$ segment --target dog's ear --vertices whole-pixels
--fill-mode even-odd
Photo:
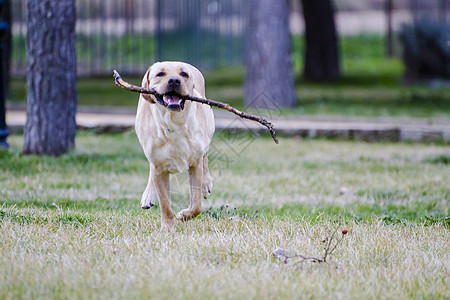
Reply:
[[[203,76],[201,72],[196,68],[192,66],[191,66],[193,77],[193,89],[200,93],[201,97],[205,98],[205,81]]]
[[[150,81],[150,77],[149,79],[151,68],[152,67],[150,67],[145,74],[142,81],[142,85],[141,86],[147,89],[149,89]],[[150,94],[141,94],[143,98],[151,103],[155,103],[155,102]]]

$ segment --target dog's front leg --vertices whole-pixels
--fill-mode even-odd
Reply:
[[[172,228],[174,224],[174,217],[173,213],[171,209],[170,188],[169,179],[169,173],[166,171],[162,171],[155,168],[154,165],[151,165],[151,173],[153,177],[154,181],[154,185],[159,201],[161,209],[161,223],[162,227],[167,228]]]
[[[152,172],[150,168],[150,171],[148,183],[146,188],[142,196],[141,201],[141,208],[144,209],[148,209],[155,205],[156,200],[157,196],[154,182],[155,180],[155,172]]]
[[[213,188],[212,179],[208,166],[208,154],[206,153],[203,157],[203,165],[202,184],[202,194],[204,199],[208,199],[206,198],[211,194],[212,186]]]
[[[202,207],[201,199],[202,193],[203,169],[203,157],[196,166],[191,166],[189,169],[190,193],[190,207],[179,212],[176,216],[178,220],[186,221],[196,217],[201,213]]]

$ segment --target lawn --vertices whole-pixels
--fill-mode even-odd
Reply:
[[[209,164],[214,180],[212,196],[203,202],[203,214],[187,223],[177,222],[173,231],[161,230],[158,206],[148,210],[140,210],[139,199],[147,183],[148,165],[133,131],[100,136],[88,131],[78,132],[76,150],[59,158],[20,155],[23,136],[9,136],[10,151],[0,150],[0,299],[94,298],[137,299],[147,298],[162,299],[290,299],[307,298],[330,299],[402,299],[409,298],[450,299],[450,231],[450,167],[450,144],[375,143],[283,138],[277,146],[270,138],[217,132],[209,152]],[[444,86],[405,86],[401,84],[403,67],[399,59],[386,60],[383,55],[383,40],[376,36],[346,37],[341,40],[343,78],[338,82],[319,85],[301,80],[302,56],[293,56],[296,77],[297,105],[296,109],[280,111],[282,116],[303,115],[427,118],[431,121],[450,121],[450,89]],[[136,107],[137,97],[114,86],[112,77],[79,78],[78,97],[80,106],[107,106]],[[208,97],[243,108],[244,69],[234,67],[205,72]],[[329,260],[330,264],[303,262],[298,258],[280,259],[271,253],[279,246],[290,253],[321,257],[324,252],[324,242],[336,229],[342,240]],[[176,212],[188,206],[188,177],[182,173],[171,178],[172,206]],[[11,82],[9,103],[23,103],[26,96],[25,79],[15,78]],[[301,38],[295,37],[292,44],[297,54],[303,46]],[[127,81],[139,85],[140,77],[129,77]],[[348,227],[348,235],[342,236],[340,232]]]
[[[0,152],[0,298],[152,298],[161,299],[220,298],[230,299],[253,298],[273,299],[312,298],[342,299],[381,298],[449,298],[450,251],[450,219],[448,208],[450,201],[449,145],[432,144],[340,142],[335,141],[284,139],[276,146],[270,139],[244,135],[232,137],[220,132],[216,134],[210,150],[210,168],[214,178],[213,194],[204,203],[204,214],[186,223],[177,222],[173,231],[168,232],[160,229],[158,206],[146,212],[139,208],[139,197],[146,185],[148,166],[134,133],[98,136],[87,131],[77,135],[77,148],[68,155],[57,158],[20,155],[22,136],[14,135],[9,138],[12,150]],[[328,264],[305,263],[293,258],[284,263],[271,252],[279,246],[294,254],[321,256],[323,252],[323,239],[345,227],[349,229]],[[172,204],[175,212],[188,205],[186,175],[172,177]]]

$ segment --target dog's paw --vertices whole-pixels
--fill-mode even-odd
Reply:
[[[187,221],[194,218],[200,214],[201,212],[201,208],[200,210],[196,210],[184,209],[177,213],[176,216],[177,219],[183,221]]]
[[[161,219],[161,230],[173,230],[174,228],[174,220],[173,215],[171,218],[167,219]]]
[[[202,195],[204,199],[207,199],[208,197],[211,193],[213,185],[211,178],[210,178],[206,180],[205,179],[202,185]]]
[[[147,188],[144,192],[141,199],[141,208],[144,209],[148,209],[155,205],[157,197],[156,192],[151,188]]]

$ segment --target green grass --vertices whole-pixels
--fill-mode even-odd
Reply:
[[[210,150],[210,168],[216,179],[214,197],[205,202],[205,207],[219,207],[225,204],[251,215],[258,209],[260,215],[281,216],[288,212],[293,215],[309,215],[316,217],[323,213],[342,215],[357,221],[371,221],[385,218],[396,221],[419,222],[433,220],[447,224],[448,206],[450,198],[450,190],[445,183],[449,181],[448,159],[449,145],[373,144],[311,140],[299,142],[293,139],[283,139],[281,147],[265,139],[259,140],[252,136],[240,135],[235,139],[231,139],[225,134],[218,132]],[[79,133],[76,150],[59,158],[20,155],[21,138],[17,135],[9,138],[14,150],[0,152],[0,158],[2,162],[0,204],[25,208],[30,206],[47,209],[118,210],[139,210],[137,201],[147,181],[148,164],[132,131],[124,134],[98,136],[92,133]],[[187,198],[187,177],[179,174],[172,183],[175,208],[181,209]],[[351,192],[340,195],[341,187],[347,187]]]
[[[146,184],[148,173],[148,164],[133,132],[99,136],[89,132],[80,132],[77,137],[76,149],[69,154],[58,158],[20,155],[22,136],[14,135],[9,138],[11,151],[0,151],[0,299],[66,298],[77,299],[96,298],[219,299],[266,298],[270,299],[317,298],[325,299],[425,298],[436,299],[449,297],[448,280],[450,255],[448,251],[450,223],[448,208],[450,200],[449,146],[429,144],[340,142],[312,140],[281,139],[280,145],[275,145],[270,139],[241,136],[231,139],[217,132],[210,150],[210,168],[215,181],[212,196],[203,202],[204,213],[194,220],[185,223],[176,222],[174,231],[161,230],[158,206],[146,211],[139,208],[139,198]],[[334,229],[346,227],[350,229],[330,261],[339,267],[309,263],[298,264],[294,258],[286,264],[271,254],[278,245],[293,254],[320,256],[323,252],[322,240]],[[172,205],[176,212],[188,205],[187,178],[184,174],[171,177]]]
[[[381,117],[395,117],[418,118],[440,119],[449,121],[450,113],[450,91],[448,88],[438,89],[416,86],[412,87],[403,86],[391,87],[381,86],[367,87],[356,84],[353,86],[340,86],[334,85],[325,87],[317,85],[310,85],[297,88],[298,102],[297,107],[288,114],[303,115],[346,116]]]

